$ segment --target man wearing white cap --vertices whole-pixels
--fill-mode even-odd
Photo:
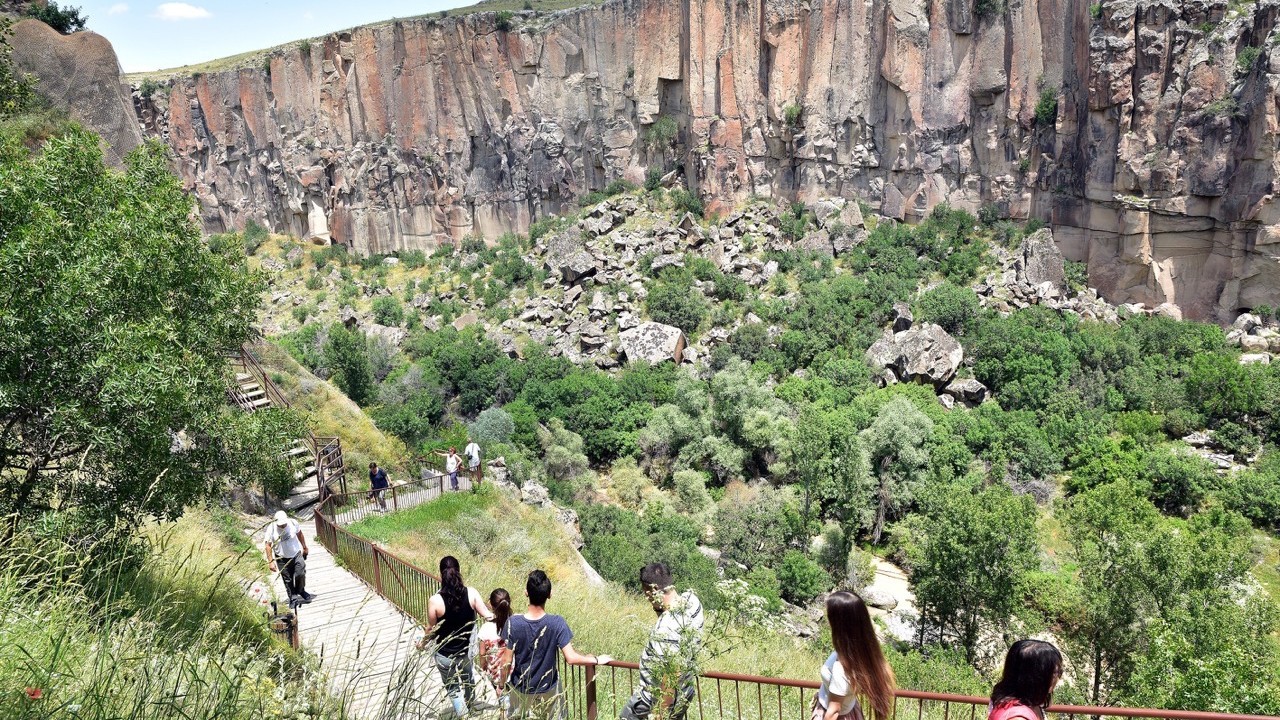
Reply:
[[[309,553],[304,535],[297,522],[289,518],[282,509],[274,514],[274,523],[266,529],[264,541],[265,551],[271,572],[279,571],[287,593],[290,607],[311,602],[314,596],[305,590],[305,560]]]

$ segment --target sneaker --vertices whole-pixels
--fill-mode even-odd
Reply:
[[[310,603],[315,599],[315,595],[304,591],[303,593],[298,596],[300,604],[306,604]]]

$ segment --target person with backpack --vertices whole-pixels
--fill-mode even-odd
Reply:
[[[509,592],[502,588],[497,588],[489,595],[489,603],[494,615],[494,619],[483,624],[478,633],[479,648],[477,654],[477,659],[483,672],[493,685],[504,718],[509,707],[510,698],[504,692],[507,675],[511,662],[511,652],[502,638],[501,634],[512,614]]]
[[[270,571],[279,572],[287,594],[289,607],[312,602],[315,596],[305,590],[305,560],[309,553],[305,537],[298,523],[281,510],[275,513],[273,522],[264,533],[264,548]]]
[[[470,638],[478,615],[492,621],[495,617],[485,605],[477,590],[464,584],[457,559],[446,555],[440,562],[441,589],[428,600],[427,632],[437,640],[435,660],[457,717],[465,716],[474,699],[474,684],[470,651]]]
[[[683,720],[695,695],[696,660],[702,644],[702,633],[705,622],[701,602],[692,589],[680,595],[674,586],[671,572],[665,563],[658,562],[645,565],[639,572],[641,587],[658,617],[656,624],[641,655],[639,666],[639,685],[621,712],[619,720],[644,720],[650,717],[656,704],[670,705],[670,713],[657,715],[674,720]]]
[[[552,720],[566,717],[566,708],[558,676],[557,654],[562,655],[567,665],[607,665],[612,659],[606,655],[584,655],[577,652],[571,644],[573,634],[562,616],[546,613],[545,606],[551,595],[551,582],[543,570],[533,570],[528,576],[526,585],[529,607],[525,614],[512,615],[500,635],[512,652],[512,664],[508,686],[512,716],[516,718],[535,718],[539,720]]]
[[[829,596],[826,605],[827,618],[830,625],[833,651],[820,670],[821,686],[815,698],[812,710],[812,720],[865,720],[864,709],[859,698],[868,702],[874,720],[888,720],[893,713],[895,702],[895,680],[893,671],[884,657],[865,603],[856,593],[836,591]]]
[[[1014,643],[1007,653],[1001,676],[992,691],[988,720],[1045,720],[1045,708],[1051,704],[1052,694],[1062,676],[1063,663],[1060,651],[1052,643],[1024,638]]]

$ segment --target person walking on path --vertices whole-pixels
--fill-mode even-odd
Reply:
[[[455,491],[459,490],[458,481],[458,470],[461,464],[461,458],[457,455],[455,447],[450,447],[447,453],[439,450],[435,451],[435,454],[445,457],[445,472],[449,475],[450,481],[451,489]]]
[[[663,563],[652,563],[639,570],[641,587],[659,618],[640,657],[640,683],[620,714],[621,720],[647,720],[658,702],[671,708],[670,714],[658,713],[671,720],[683,720],[696,691],[695,679],[697,655],[701,648],[705,618],[700,600],[691,589],[682,594],[677,594],[669,568]]]
[[[298,523],[281,510],[275,513],[273,523],[269,525],[264,535],[264,548],[269,568],[272,572],[279,572],[288,597],[288,604],[292,607],[311,602],[315,596],[305,590],[305,560],[310,552],[305,537]]]
[[[1051,703],[1052,693],[1061,678],[1063,665],[1061,653],[1054,645],[1043,641],[1024,639],[1014,643],[1007,654],[1000,679],[992,690],[988,720],[1045,720],[1045,710]]]
[[[884,657],[865,603],[858,595],[848,592],[835,592],[828,597],[826,608],[834,650],[820,669],[821,686],[813,704],[812,720],[864,720],[864,711],[859,698],[866,700],[873,714],[873,720],[888,720],[893,713],[895,701],[894,691],[895,683],[893,672]]]
[[[497,588],[489,595],[489,603],[494,615],[494,619],[483,624],[478,633],[479,648],[478,657],[482,670],[494,686],[504,718],[509,707],[509,697],[503,692],[511,661],[511,652],[500,635],[512,614],[509,592],[502,588]]]
[[[571,644],[573,634],[562,616],[547,613],[545,609],[553,585],[543,570],[534,570],[529,574],[526,585],[529,607],[525,614],[512,616],[499,636],[512,651],[512,665],[508,686],[512,717],[545,720],[565,717],[566,709],[559,681],[556,655],[558,650],[568,665],[606,665],[612,660],[608,655],[584,655],[577,652]]]
[[[464,584],[457,559],[446,555],[440,562],[441,589],[428,600],[428,631],[437,641],[435,660],[457,717],[462,718],[474,702],[474,682],[470,652],[470,638],[478,614],[488,620],[494,619],[476,590]]]
[[[389,486],[389,480],[385,469],[379,468],[376,462],[370,462],[369,466],[370,488],[369,499],[376,499],[379,505],[379,511],[385,513],[387,509],[385,498],[385,493]]]
[[[472,438],[464,449],[464,454],[468,460],[468,468],[472,477],[473,489],[479,486],[482,481],[481,472],[481,448]]]

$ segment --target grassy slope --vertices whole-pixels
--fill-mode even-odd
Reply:
[[[320,40],[323,36],[308,38],[302,38],[269,48],[242,53],[205,62],[158,70],[125,74],[125,82],[138,83],[148,79],[156,81],[202,73],[249,67],[260,68],[269,57],[297,47],[303,41]],[[394,18],[358,27],[379,27],[406,20],[436,19],[469,15],[473,13],[506,11],[519,14],[525,9],[525,0],[488,0],[471,5],[439,12],[401,18]],[[601,0],[529,0],[533,11],[539,15],[580,7],[589,7],[601,4]],[[523,20],[517,19],[515,24],[522,25],[537,22],[534,16],[528,16]],[[335,35],[357,29],[357,27],[330,33]]]
[[[352,490],[365,488],[368,484],[367,473],[363,471],[372,460],[387,469],[393,480],[408,480],[409,454],[402,441],[382,432],[360,408],[331,383],[319,379],[277,346],[268,343],[260,351],[264,366],[294,407],[305,414],[312,430],[318,436],[335,436],[341,439],[347,471],[348,488]]]
[[[451,554],[459,559],[465,580],[486,596],[495,587],[504,587],[512,594],[514,610],[521,613],[525,607],[524,580],[530,570],[541,567],[553,580],[553,594],[548,610],[565,616],[575,634],[574,647],[583,652],[610,654],[622,660],[636,662],[655,617],[644,599],[611,583],[599,588],[588,583],[566,534],[550,512],[517,502],[494,488],[476,495],[458,493],[408,511],[370,519],[352,526],[353,532],[386,545],[409,560],[434,572],[442,555]],[[819,649],[778,634],[761,635],[748,647],[740,647],[708,663],[708,669],[747,671],[757,674],[806,678],[813,674],[823,659]]]

